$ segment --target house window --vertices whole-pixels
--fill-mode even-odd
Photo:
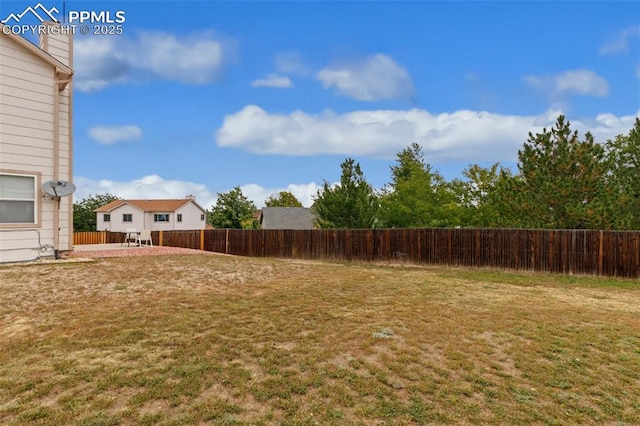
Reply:
[[[9,223],[16,224],[36,224],[36,196],[37,192],[36,185],[37,181],[36,176],[13,174],[0,174],[0,223],[5,224]]]
[[[103,217],[103,221],[106,222],[110,222],[110,214],[104,214]]]
[[[199,220],[204,221],[205,219],[205,215],[203,214],[201,214],[201,219]]]
[[[177,214],[177,222],[182,222],[182,214]]]
[[[154,222],[169,222],[169,214],[154,214]]]
[[[132,222],[132,214],[123,214],[123,222]]]

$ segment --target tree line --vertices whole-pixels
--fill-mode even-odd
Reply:
[[[462,172],[462,177],[447,181],[426,160],[421,145],[414,143],[397,153],[395,163],[390,166],[391,181],[378,191],[367,181],[360,164],[352,158],[346,158],[341,164],[341,180],[336,184],[325,181],[314,197],[313,210],[318,228],[413,228],[436,227],[485,227],[571,229],[640,229],[640,119],[636,118],[634,126],[627,135],[620,135],[604,143],[597,143],[589,132],[581,138],[577,131],[572,131],[568,120],[561,114],[552,128],[535,134],[530,132],[527,140],[518,152],[517,173],[496,163],[488,167],[472,164]],[[217,228],[257,228],[259,224],[254,216],[255,204],[244,195],[238,186],[227,193],[219,193],[216,203],[207,214],[209,224]],[[95,224],[95,208],[115,199],[112,194],[88,198],[74,205],[74,229],[78,231]],[[266,207],[302,207],[300,201],[288,190],[269,197],[265,202]]]
[[[358,163],[349,157],[341,164],[342,172],[340,181],[336,186],[326,182],[316,195],[313,209],[316,213],[318,226],[322,228],[353,228],[496,227],[567,229],[640,229],[640,119],[636,118],[635,125],[627,135],[621,135],[604,143],[597,143],[589,132],[580,138],[577,131],[571,131],[570,122],[560,115],[553,128],[535,134],[531,133],[518,153],[517,174],[497,163],[485,168],[474,163],[462,172],[463,177],[447,181],[429,165],[419,144],[413,143],[397,154],[395,164],[391,166],[391,181],[378,192],[368,183]]]

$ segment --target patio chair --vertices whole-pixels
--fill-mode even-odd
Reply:
[[[126,229],[124,233],[124,238],[121,244],[122,245],[127,244],[128,247],[131,242],[137,242],[137,238],[138,234],[136,229],[134,228],[126,228]]]
[[[150,246],[153,246],[151,234],[151,230],[149,229],[143,229],[138,235],[136,239],[136,243],[138,246],[142,246],[142,242],[146,242],[144,243]]]

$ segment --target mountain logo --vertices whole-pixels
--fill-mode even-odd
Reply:
[[[33,7],[29,6],[20,13],[18,14],[12,13],[7,16],[4,20],[0,21],[3,24],[8,24],[12,21],[15,21],[12,23],[18,24],[26,15],[30,13],[34,16],[42,23],[46,21],[52,21],[57,23],[61,22],[53,15],[59,13],[59,10],[55,7],[48,9],[40,3],[38,3]]]

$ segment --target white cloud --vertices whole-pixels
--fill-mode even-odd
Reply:
[[[143,32],[131,38],[119,37],[107,37],[79,38],[74,44],[74,84],[78,90],[88,92],[100,90],[110,85],[124,83],[132,80],[149,78],[149,76],[191,84],[203,84],[216,81],[221,74],[225,57],[225,46],[222,41],[218,40],[209,32],[180,37],[164,32]]]
[[[629,41],[636,37],[640,37],[640,26],[633,26],[623,30],[617,35],[615,39],[610,42],[605,44],[600,48],[599,53],[602,54],[613,54],[628,51]]]
[[[206,209],[209,209],[215,202],[216,198],[216,194],[212,192],[204,185],[186,181],[166,180],[157,175],[151,175],[130,181],[119,182],[105,179],[99,180],[94,180],[78,176],[74,177],[74,182],[77,186],[77,190],[74,194],[74,200],[80,200],[86,198],[90,195],[103,194],[109,193],[124,199],[175,199],[184,198],[188,195],[194,195],[196,198],[196,202]]]
[[[584,119],[581,121],[572,121],[572,129],[577,129],[580,133],[591,132],[597,142],[604,142],[609,139],[611,139],[620,134],[628,134],[635,124],[636,117],[640,117],[640,110],[633,115],[623,116],[619,117],[609,113],[602,113],[591,119]]]
[[[128,60],[121,52],[116,42],[120,38],[116,37],[98,37],[94,38],[85,38],[79,39],[74,42],[74,88],[84,92],[90,92],[100,90],[110,85],[114,84],[123,83],[127,79],[132,67]]]
[[[143,134],[142,130],[137,126],[133,125],[126,125],[124,126],[97,126],[89,129],[89,133],[90,137],[101,144],[110,145],[120,142],[124,142],[140,140],[142,138]]]
[[[252,87],[282,88],[289,88],[294,87],[289,77],[275,74],[271,74],[263,79],[254,80],[251,84]]]
[[[297,111],[287,114],[272,114],[255,105],[249,105],[236,113],[226,116],[222,126],[217,132],[216,139],[219,146],[238,148],[252,153],[299,156],[324,154],[362,156],[393,159],[396,153],[414,141],[422,144],[428,162],[455,161],[474,163],[489,161],[515,161],[518,150],[527,139],[528,132],[540,132],[543,127],[552,128],[560,111],[549,111],[541,115],[527,116],[507,115],[484,112],[464,110],[435,115],[421,109],[399,110],[367,110],[338,114],[328,111],[318,115]],[[590,130],[599,142],[628,131],[633,127],[635,115],[617,117],[610,114],[602,114],[593,119],[570,119],[572,128],[582,133]]]
[[[381,54],[374,55],[339,67],[325,68],[318,72],[317,77],[323,84],[324,88],[334,87],[337,94],[363,101],[373,101],[383,99],[412,99],[414,95],[414,89],[412,81],[407,71],[388,56]]]
[[[523,77],[523,79],[529,86],[546,93],[553,97],[559,96],[563,94],[589,95],[603,97],[609,95],[609,84],[605,79],[594,72],[586,69],[566,71],[555,75],[537,76],[532,75]]]
[[[310,70],[305,64],[301,57],[300,52],[295,51],[283,53],[276,55],[275,60],[276,69],[281,73],[297,75],[301,75],[302,76],[310,74]]]
[[[157,175],[151,175],[130,181],[94,180],[79,176],[74,177],[74,182],[77,187],[73,200],[78,201],[93,195],[110,193],[124,199],[177,199],[184,198],[188,195],[194,195],[198,204],[209,211],[215,205],[217,198],[217,194],[209,190],[205,185],[187,181],[166,180]],[[313,198],[320,186],[314,182],[306,184],[291,184],[282,188],[266,188],[257,184],[247,184],[239,186],[243,193],[259,208],[264,207],[264,202],[270,195],[283,191],[291,191],[305,207],[310,207],[313,203]],[[228,189],[220,192],[227,192],[233,188]]]
[[[255,203],[258,208],[264,207],[264,203],[271,195],[276,194],[282,191],[289,191],[302,203],[304,207],[310,207],[313,203],[313,197],[321,187],[321,186],[313,182],[306,184],[291,184],[284,188],[266,188],[257,184],[247,184],[240,187],[244,195]]]
[[[166,33],[140,32],[138,40],[133,49],[135,57],[130,58],[135,66],[152,71],[163,78],[193,84],[202,84],[212,82],[218,78],[222,66],[223,50],[221,42],[211,39],[211,34],[205,33],[182,38]]]

